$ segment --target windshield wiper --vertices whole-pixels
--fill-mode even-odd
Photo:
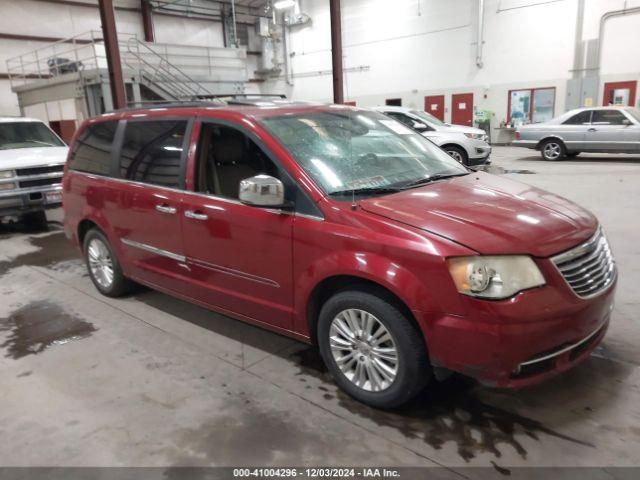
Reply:
[[[374,194],[393,193],[401,191],[403,189],[396,187],[365,187],[367,188],[352,189],[348,189],[330,192],[329,195],[334,196],[349,195],[356,194],[354,195],[369,194]]]
[[[461,176],[469,175],[468,171],[463,173],[452,173],[448,174],[442,173],[436,174],[413,181],[403,185],[401,189],[406,189],[430,183],[439,180]]]

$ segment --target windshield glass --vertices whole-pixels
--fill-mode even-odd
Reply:
[[[39,147],[57,147],[64,146],[64,143],[44,124],[40,122],[10,122],[6,123],[0,123],[0,149],[4,150],[9,149],[13,149]]]
[[[329,195],[349,191],[373,193],[371,189],[379,189],[381,194],[385,188],[402,188],[424,179],[468,173],[466,169],[433,143],[402,124],[380,113],[336,108],[335,111],[319,111],[263,118],[261,122],[280,142],[296,160],[317,182]]]
[[[628,108],[627,111],[630,114],[636,119],[636,121],[640,122],[640,110],[639,110],[635,108]]]
[[[443,122],[434,116],[424,111],[413,110],[411,113],[432,124],[438,126],[447,126],[447,124]]]

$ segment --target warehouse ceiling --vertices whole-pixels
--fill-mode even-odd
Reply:
[[[232,5],[232,0],[150,0],[154,10],[170,13],[178,13],[186,15],[201,16],[220,16],[223,11],[227,12],[231,11]],[[269,15],[268,6],[272,3],[268,0],[234,0],[233,6],[237,15],[244,16],[262,16]]]

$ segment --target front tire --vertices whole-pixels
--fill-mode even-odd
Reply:
[[[86,234],[83,245],[83,249],[88,272],[91,279],[98,291],[106,296],[113,297],[118,297],[130,292],[133,284],[123,275],[122,270],[116,257],[105,235],[96,228],[90,230]]]
[[[565,157],[566,153],[566,149],[562,141],[554,139],[549,139],[542,143],[540,148],[541,154],[543,159],[547,161],[557,161],[561,160]]]
[[[321,308],[318,325],[318,340],[321,356],[338,386],[355,399],[373,407],[382,408],[395,408],[407,402],[420,393],[431,378],[432,372],[423,338],[417,328],[393,303],[377,292],[364,289],[344,291],[333,296]]]
[[[459,147],[451,145],[444,147],[444,151],[448,153],[450,156],[463,165],[468,165],[468,156],[465,150]]]

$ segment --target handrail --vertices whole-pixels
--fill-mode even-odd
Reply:
[[[140,41],[136,38],[132,37],[127,42],[127,54],[122,58],[128,67],[139,71],[141,75],[154,84],[171,95],[176,100],[195,98],[200,95],[205,95],[210,93],[207,89],[176,66],[170,63],[165,56],[160,55],[145,43]],[[147,57],[151,57],[155,61],[149,61]],[[135,61],[130,61],[132,56]]]

